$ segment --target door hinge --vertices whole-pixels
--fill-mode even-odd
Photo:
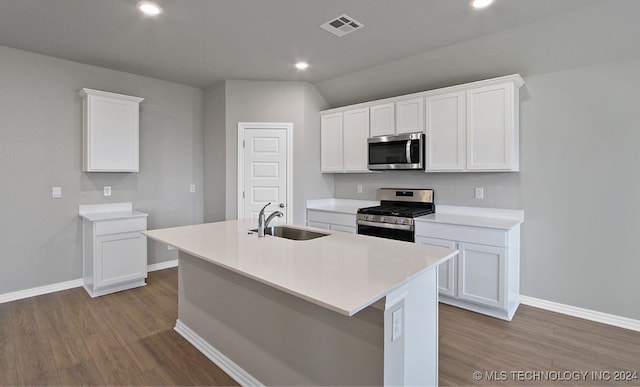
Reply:
[[[245,196],[245,191],[243,191],[242,193],[242,197],[244,200]]]
[[[245,140],[243,140],[242,145],[243,148],[245,148]]]

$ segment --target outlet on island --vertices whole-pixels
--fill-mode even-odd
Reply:
[[[360,193],[358,194],[362,193],[363,189],[363,188],[362,184],[358,184],[356,188],[357,193]]]

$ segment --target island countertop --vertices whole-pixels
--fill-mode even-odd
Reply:
[[[144,232],[148,237],[171,245],[186,253],[240,274],[344,315],[351,316],[382,298],[388,293],[408,282],[420,273],[431,268],[456,254],[457,250],[321,229],[288,225],[294,228],[307,229],[330,234],[316,239],[300,241],[271,236],[260,238],[247,230],[256,227],[256,220],[234,220],[149,231]]]

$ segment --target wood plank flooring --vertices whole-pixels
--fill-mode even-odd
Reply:
[[[149,273],[148,286],[92,299],[80,288],[12,302],[0,305],[0,385],[236,385],[234,381],[173,330],[177,314],[177,268]],[[512,322],[506,322],[445,305],[440,305],[440,385],[625,385],[640,386],[640,379],[621,381],[613,378],[627,375],[614,372],[623,370],[634,372],[640,378],[640,333],[604,325],[521,305]],[[593,371],[601,371],[599,380],[594,380]],[[566,371],[582,371],[588,374],[570,373]],[[480,371],[480,377],[473,377],[476,371]]]

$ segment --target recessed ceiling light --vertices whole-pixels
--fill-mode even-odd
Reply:
[[[477,8],[484,8],[492,4],[493,0],[470,0],[470,3],[472,7]]]
[[[150,1],[139,1],[137,4],[137,8],[146,15],[152,16],[156,16],[162,12],[162,8],[157,4]]]
[[[300,70],[304,70],[308,68],[308,63],[304,62],[299,62],[295,64],[295,67]]]

